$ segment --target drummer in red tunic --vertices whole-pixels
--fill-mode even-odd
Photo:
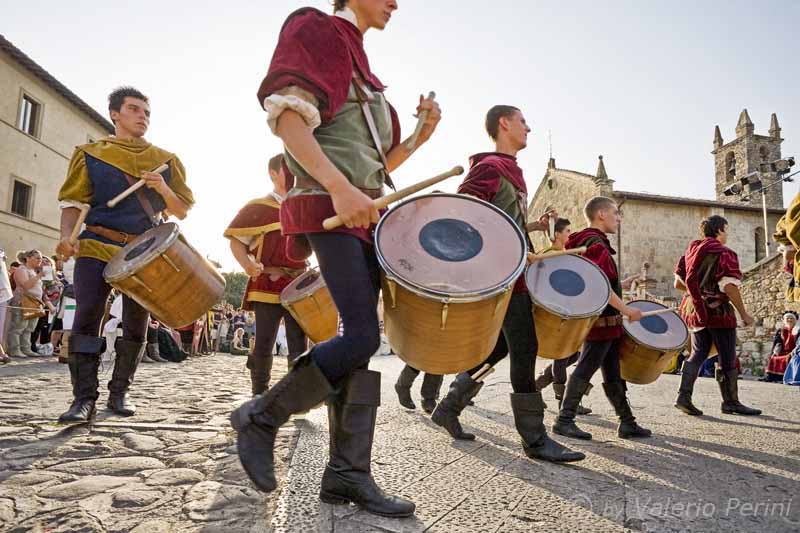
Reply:
[[[762,411],[742,405],[738,397],[738,372],[736,368],[736,332],[737,322],[734,306],[747,327],[755,322],[749,314],[742,300],[739,288],[742,277],[737,254],[726,246],[729,226],[725,218],[715,214],[703,220],[699,227],[704,238],[691,242],[675,268],[675,287],[687,292],[681,303],[680,312],[690,330],[692,339],[692,354],[684,363],[678,397],[675,406],[680,410],[692,416],[702,415],[702,411],[692,404],[693,385],[713,345],[717,348],[719,362],[715,372],[723,400],[721,407],[722,412],[728,414],[759,415]]]
[[[448,393],[437,406],[432,415],[432,421],[447,430],[453,438],[471,440],[476,436],[463,431],[458,416],[482,387],[483,383],[474,379],[473,375],[486,364],[493,366],[510,354],[510,375],[513,392],[510,399],[516,427],[521,437],[524,451],[528,457],[555,462],[570,462],[585,459],[585,454],[568,449],[549,437],[543,422],[545,406],[540,392],[535,389],[533,373],[538,346],[532,313],[532,302],[522,275],[516,282],[504,320],[500,337],[496,347],[486,360],[475,368],[456,376]],[[496,105],[488,111],[485,123],[486,131],[495,143],[495,152],[474,154],[470,159],[470,170],[457,192],[471,195],[493,204],[512,218],[526,236],[530,229],[546,230],[548,214],[532,227],[527,227],[527,189],[522,170],[517,163],[516,154],[527,146],[527,137],[531,130],[520,110],[514,106]],[[528,249],[533,250],[529,240]]]
[[[160,223],[163,211],[183,220],[194,201],[191,191],[186,185],[184,168],[177,156],[151,144],[144,139],[150,120],[150,109],[147,97],[133,87],[122,87],[109,94],[109,112],[116,134],[76,148],[69,166],[67,177],[59,193],[61,208],[61,238],[56,251],[64,257],[77,256],[74,275],[77,307],[69,343],[69,367],[72,379],[74,399],[70,408],[58,420],[62,422],[85,422],[94,415],[98,391],[98,370],[101,355],[105,350],[105,339],[97,335],[111,288],[104,280],[103,271],[108,261],[133,238]],[[108,407],[117,414],[130,417],[136,410],[127,395],[145,348],[150,314],[130,297],[123,296],[122,326],[124,334],[115,341],[116,358],[109,388]],[[146,186],[123,200],[113,208],[106,203],[139,179],[144,180]],[[86,226],[75,246],[70,243],[70,235],[78,219],[81,208],[90,207],[86,220]],[[166,162],[168,169],[161,174],[150,172]]]
[[[640,427],[636,422],[627,399],[627,387],[620,374],[619,349],[623,334],[622,317],[626,316],[631,320],[641,320],[641,311],[624,303],[622,299],[622,290],[631,284],[636,276],[621,280],[613,256],[617,253],[612,247],[607,235],[617,232],[620,220],[620,215],[617,204],[610,198],[599,196],[590,200],[584,208],[584,214],[589,227],[581,231],[572,233],[566,244],[566,249],[588,247],[583,256],[597,265],[607,277],[612,289],[608,305],[590,331],[584,344],[577,364],[567,383],[558,418],[553,427],[554,432],[572,438],[591,439],[592,435],[578,428],[575,422],[576,413],[582,397],[591,389],[591,379],[598,369],[602,369],[604,390],[619,419],[618,434],[619,438],[638,438],[651,436],[651,431]]]
[[[329,460],[322,477],[320,497],[324,502],[338,504],[354,503],[369,512],[390,517],[410,516],[416,508],[413,502],[382,492],[371,475],[371,454],[380,395],[380,373],[366,369],[370,358],[381,345],[377,308],[380,285],[380,270],[372,241],[373,226],[380,218],[372,200],[384,194],[384,184],[392,185],[388,173],[400,166],[414,151],[401,142],[397,116],[385,98],[383,84],[373,72],[362,43],[366,30],[385,28],[397,7],[396,0],[336,0],[333,17],[308,7],[292,13],[284,24],[269,69],[258,92],[258,103],[268,112],[267,122],[286,147],[286,163],[296,181],[280,208],[281,231],[290,237],[290,256],[298,260],[302,251],[315,252],[322,275],[339,312],[343,334],[316,345],[298,358],[289,373],[266,393],[246,403],[232,413],[231,422],[237,433],[237,450],[244,469],[259,489],[271,492],[277,485],[274,473],[274,446],[278,429],[293,413],[308,410],[327,398],[330,439]],[[429,111],[419,138],[420,145],[429,139],[442,116],[436,102],[421,98],[416,111]],[[333,231],[324,231],[323,220],[337,213],[346,225]]]
[[[270,159],[268,169],[274,189],[268,196],[252,200],[242,208],[224,232],[224,236],[230,240],[230,248],[236,260],[250,277],[241,308],[255,311],[256,327],[255,349],[248,356],[247,366],[250,371],[253,396],[264,393],[268,389],[273,359],[272,354],[281,320],[285,323],[290,365],[307,347],[306,337],[302,329],[291,315],[280,303],[280,293],[295,278],[305,271],[307,263],[290,259],[286,254],[287,245],[286,238],[282,236],[279,218],[279,209],[287,190],[287,179],[283,164],[283,155],[279,154]]]

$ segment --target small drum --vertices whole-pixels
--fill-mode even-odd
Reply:
[[[686,345],[688,338],[688,328],[679,315],[673,311],[646,317],[637,322],[623,321],[625,333],[620,346],[620,363],[621,375],[624,380],[636,384],[648,384],[653,382],[660,376],[671,361]],[[644,300],[636,300],[627,304],[644,312],[667,308],[661,304]]]
[[[141,305],[160,321],[171,328],[182,327],[195,321],[222,298],[225,287],[225,280],[207,260],[189,244],[181,234],[177,225],[173,223],[165,223],[149,230],[135,238],[111,259],[102,273],[108,283]]]
[[[338,331],[338,311],[322,276],[318,270],[312,269],[300,275],[282,290],[280,297],[281,304],[288,310],[312,342],[319,343],[336,336]]]
[[[564,359],[579,351],[592,326],[608,304],[611,292],[607,278],[600,268],[587,259],[578,255],[564,255],[536,261],[526,271],[526,283],[534,305],[533,315],[538,339],[538,356],[550,359]]]
[[[483,362],[495,346],[512,292],[511,288],[524,269],[526,246],[525,236],[512,219],[491,204],[469,196],[454,194],[432,194],[412,198],[401,203],[384,215],[375,230],[375,244],[378,260],[385,273],[382,283],[383,289],[385,330],[390,344],[403,360],[416,369],[435,374],[454,374],[474,367]]]

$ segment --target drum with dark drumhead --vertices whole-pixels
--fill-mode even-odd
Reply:
[[[620,368],[622,378],[630,383],[647,384],[654,382],[660,376],[671,361],[684,347],[688,340],[688,328],[676,311],[670,311],[659,314],[645,317],[636,322],[624,321],[625,335],[620,346]],[[645,300],[636,300],[627,304],[644,312],[666,309],[665,305]]]
[[[283,289],[280,296],[281,303],[290,313],[312,342],[319,343],[336,336],[338,329],[338,311],[322,276],[316,268],[307,271],[299,276]]]
[[[385,330],[390,344],[403,360],[416,369],[437,374],[453,374],[475,367],[483,361],[495,346],[516,279],[521,275],[525,264],[526,243],[524,235],[511,218],[493,205],[470,196],[438,193],[412,198],[401,203],[384,215],[375,230],[375,243],[378,260],[385,273],[382,283],[383,289]]]
[[[607,305],[610,297],[610,286],[606,276],[594,263],[578,255],[563,255],[533,262],[526,271],[526,283],[534,305],[533,312],[538,341],[538,356],[550,359],[564,359],[579,351],[592,326]]]

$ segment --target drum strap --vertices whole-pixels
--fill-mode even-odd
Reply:
[[[374,99],[374,97],[361,76],[357,67],[354,63],[353,68],[353,84],[356,95],[372,138],[384,168],[385,178],[385,182],[391,189],[396,190],[396,188],[389,173],[387,160],[372,112],[368,103]]]
[[[141,206],[150,219],[154,226],[159,224],[160,220],[160,212],[156,213],[151,203],[142,189],[138,188],[134,193]],[[136,183],[132,177],[125,173],[123,173],[130,187]]]

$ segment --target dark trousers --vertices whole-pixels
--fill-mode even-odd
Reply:
[[[100,336],[100,325],[104,314],[106,302],[112,287],[105,282],[102,272],[107,263],[93,258],[83,257],[76,260],[74,275],[74,283],[76,299],[76,312],[71,333],[93,336]],[[146,342],[146,336],[149,319],[149,312],[129,297],[123,295],[123,307],[122,326],[124,339],[142,343]]]
[[[510,375],[512,388],[515,393],[530,393],[535,392],[533,372],[535,366],[538,344],[532,313],[532,303],[528,293],[514,293],[512,297],[503,322],[502,333],[499,337],[495,348],[483,363],[468,371],[471,375],[486,364],[493,366],[510,354]]]
[[[567,358],[554,361],[552,364],[553,384],[566,384],[567,378],[567,368],[578,361],[581,352],[578,352]]]
[[[319,268],[339,312],[342,328],[342,334],[312,347],[311,356],[326,378],[334,385],[350,374],[353,370],[366,367],[370,358],[380,348],[380,336],[377,306],[380,287],[380,269],[373,247],[354,236],[341,233],[314,233],[307,236],[319,262]]]
[[[577,362],[576,367],[572,374],[572,377],[587,382],[589,382],[598,369],[602,369],[604,383],[612,383],[621,381],[619,358],[619,346],[622,338],[603,341],[586,341],[583,346],[580,356]]]
[[[252,302],[255,314],[256,323],[255,344],[253,351],[248,357],[247,367],[251,369],[258,368],[264,368],[268,377],[271,373],[273,357],[273,350],[281,320],[284,320],[290,360],[294,359],[306,350],[307,344],[305,333],[288,311],[280,304],[257,302]]]
[[[734,369],[736,366],[736,328],[706,328],[700,331],[691,333],[692,339],[692,353],[688,360],[699,369],[708,357],[712,344],[715,345],[719,354],[718,360],[722,370],[727,371]]]

